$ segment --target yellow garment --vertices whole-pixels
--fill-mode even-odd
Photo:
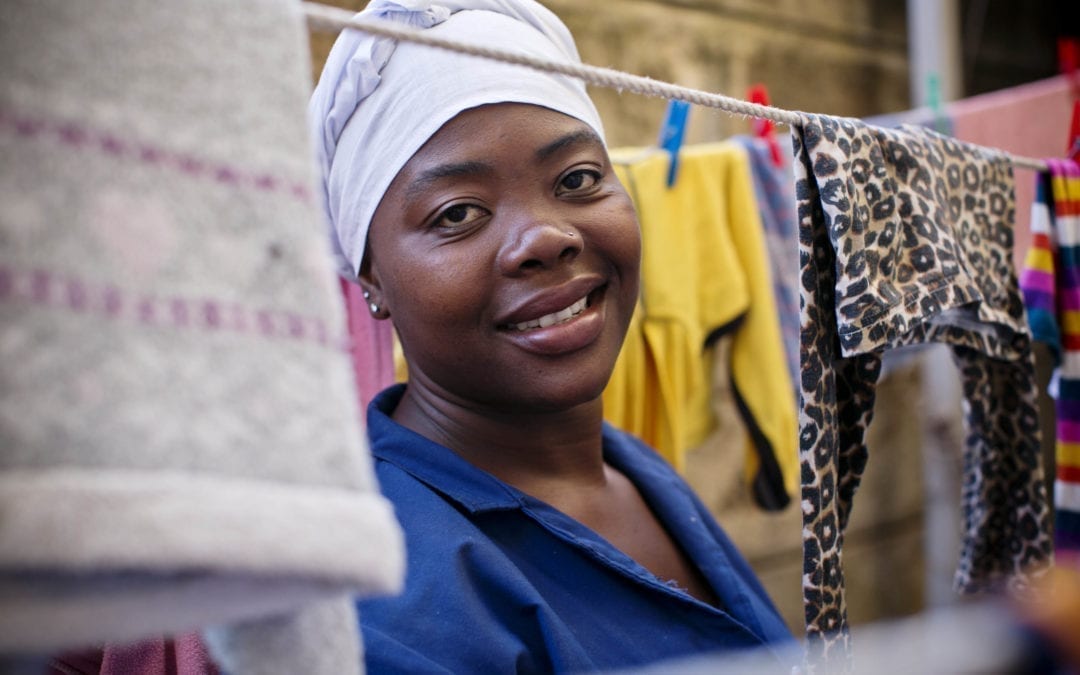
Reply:
[[[393,332],[393,357],[395,381],[399,383],[408,382],[408,367],[396,330]]]
[[[614,374],[604,394],[605,419],[644,439],[682,472],[686,452],[701,444],[717,423],[710,405],[713,343],[720,336],[733,332],[729,370],[733,392],[748,431],[745,475],[760,506],[781,509],[798,490],[797,415],[783,347],[761,222],[752,184],[749,158],[739,145],[725,142],[685,147],[680,154],[676,185],[667,188],[668,154],[659,150],[619,149],[611,152],[616,171],[637,207],[642,228],[643,250],[641,298]]]

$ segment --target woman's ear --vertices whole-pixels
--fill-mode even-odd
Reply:
[[[373,317],[377,319],[388,319],[390,314],[382,299],[381,286],[378,279],[378,275],[366,254],[362,261],[357,280],[362,289],[362,294]]]

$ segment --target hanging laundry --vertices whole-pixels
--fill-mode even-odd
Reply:
[[[404,579],[403,538],[390,505],[379,493],[363,434],[348,357],[341,299],[315,196],[315,165],[304,117],[311,86],[305,27],[298,4],[285,0],[254,3],[25,0],[0,2],[0,451],[0,653],[49,654],[90,644],[124,645],[148,639],[132,652],[151,656],[160,637],[210,627],[247,627],[273,615],[265,634],[290,635],[274,647],[320,647],[340,660],[328,673],[357,672],[360,668],[353,594],[396,591]],[[328,619],[315,634],[299,635],[284,623],[313,613]],[[313,664],[280,659],[261,672],[317,672]]]
[[[1061,155],[1068,136],[1070,115],[1073,107],[1074,93],[1072,81],[1067,74],[972,97],[949,103],[945,108],[953,123],[953,134],[958,140],[993,147],[1009,152],[1030,157],[1056,157]],[[1017,272],[1022,269],[1030,236],[1028,219],[1033,199],[1034,181],[1022,180],[1015,185],[1016,214],[1014,262]]]
[[[1041,462],[1033,362],[1023,305],[1012,264],[1012,170],[1006,158],[917,127],[890,130],[869,127],[858,120],[804,114],[802,126],[792,126],[800,232],[802,363],[801,367],[800,454],[803,478],[804,601],[808,636],[808,658],[814,661],[850,657],[841,548],[854,494],[869,456],[864,436],[871,419],[882,350],[929,341],[948,342],[963,381],[965,418],[964,483],[961,499],[963,541],[954,585],[964,593],[1023,583],[1028,574],[1048,564],[1051,557],[1050,514]]]
[[[1056,478],[1054,486],[1055,518],[1054,533],[1056,552],[1074,558],[1080,554],[1080,166],[1074,161],[1049,159],[1050,173],[1038,174],[1031,214],[1031,240],[1021,281],[1029,321],[1034,339],[1047,343],[1054,358],[1055,370],[1051,388],[1056,410]]]
[[[363,296],[362,287],[341,277],[340,286],[344,300],[349,339],[349,350],[355,376],[359,409],[365,412],[369,402],[383,389],[394,383],[395,379],[394,333],[391,321],[374,319],[369,311],[368,302]]]
[[[792,169],[790,157],[782,154],[777,164],[774,148],[767,139],[742,135],[731,138],[746,150],[750,161],[756,202],[764,231],[773,283],[773,288],[788,367],[796,398],[795,384],[798,380],[799,356],[799,322],[798,269],[792,262],[798,254],[798,226],[792,184]]]
[[[766,251],[746,151],[732,142],[683,147],[676,184],[668,188],[668,156],[661,151],[615,150],[612,154],[616,171],[633,198],[642,227],[643,249],[641,302],[633,320],[614,375],[604,394],[605,417],[612,423],[645,439],[681,471],[685,453],[700,444],[716,424],[709,401],[712,387],[712,344],[723,335],[731,335],[731,387],[748,431],[745,474],[757,502],[766,509],[784,508],[797,487],[797,470],[795,406],[785,358]]]
[[[40,675],[72,675],[76,674],[109,675],[218,675],[220,671],[213,662],[198,634],[190,633],[167,639],[146,640],[130,645],[108,645],[101,649],[82,650],[53,657]]]

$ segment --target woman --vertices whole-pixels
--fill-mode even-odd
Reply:
[[[373,672],[557,672],[621,668],[712,651],[783,644],[791,637],[760,584],[687,485],[652,449],[603,423],[601,399],[637,300],[641,241],[632,203],[611,169],[598,116],[581,82],[346,31],[328,59],[310,110],[324,171],[326,208],[345,273],[362,285],[374,317],[393,320],[409,367],[409,382],[384,391],[369,407],[369,432],[381,489],[394,504],[406,535],[409,569],[404,594],[358,604],[369,670]],[[403,3],[375,0],[361,16],[395,20],[445,36],[566,61],[579,59],[569,33],[555,16],[531,0],[465,0]]]

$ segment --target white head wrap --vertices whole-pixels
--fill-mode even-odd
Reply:
[[[603,138],[601,120],[581,81],[527,68],[346,30],[339,36],[328,58],[309,105],[309,118],[322,175],[326,211],[332,231],[330,239],[344,275],[354,280],[359,272],[371,218],[390,183],[414,153],[449,120],[464,110],[491,103],[510,102],[534,104],[567,114],[589,125]],[[567,62],[581,62],[569,31],[554,14],[533,0],[374,0],[357,17],[393,21],[471,43]]]

